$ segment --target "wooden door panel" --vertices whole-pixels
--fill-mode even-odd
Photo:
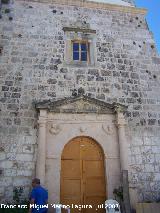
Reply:
[[[97,145],[92,139],[88,138],[82,138],[80,145],[81,154],[81,158],[84,160],[102,160],[102,154],[99,149],[99,147],[97,147]]]
[[[81,200],[74,198],[76,199],[72,198],[74,199],[70,198],[67,198],[63,200],[63,205],[67,205],[71,207],[71,209],[75,209],[73,205],[73,204],[80,205],[81,204]]]
[[[80,140],[77,140],[73,139],[73,141],[72,141],[64,147],[64,152],[63,150],[62,157],[60,158],[65,159],[80,159]]]
[[[73,198],[75,197],[77,200],[77,196],[79,198],[81,194],[81,180],[69,179],[64,179],[62,182],[61,193],[62,193],[64,198],[68,197]]]
[[[98,213],[96,212],[101,213],[105,213],[105,209],[99,208],[98,209],[98,205],[104,204],[105,202],[105,196],[86,196],[85,198],[85,202],[86,204],[90,203],[88,204],[92,205],[93,208],[91,209],[87,208],[84,212],[85,213]]]
[[[83,164],[83,171],[85,175],[85,177],[104,177],[104,168],[103,161],[99,160],[93,160],[95,161],[89,160],[85,160]]]
[[[95,195],[97,196],[85,196],[85,204],[90,204],[95,206],[98,207],[98,205],[104,204],[105,202],[105,196],[101,196]]]
[[[104,168],[103,161],[98,161],[84,160],[83,163],[83,177],[85,185],[85,193],[87,197],[87,195],[91,195],[95,196],[97,195],[101,196],[105,196],[106,193],[105,186]]]
[[[80,180],[80,165],[79,160],[71,160],[65,159],[67,160],[61,160],[61,174],[63,178],[79,178]]]
[[[85,180],[85,194],[86,196],[90,195],[97,196],[105,196],[106,192],[105,187],[105,181],[101,178],[89,178]]]

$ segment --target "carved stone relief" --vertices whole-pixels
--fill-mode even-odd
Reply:
[[[83,126],[82,125],[79,129],[81,133],[84,133],[87,129],[87,128]]]
[[[60,133],[62,129],[63,128],[59,125],[51,124],[49,128],[49,132],[53,135],[56,135]]]
[[[113,131],[113,126],[105,124],[102,124],[102,128],[106,134],[111,135],[113,134],[114,130]]]

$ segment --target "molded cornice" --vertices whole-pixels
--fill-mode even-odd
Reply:
[[[16,1],[33,2],[46,3],[53,4],[66,5],[71,6],[75,6],[89,8],[99,9],[115,11],[125,12],[126,13],[141,14],[145,15],[147,12],[147,10],[143,8],[138,8],[134,7],[124,6],[112,4],[105,3],[93,2],[92,1],[90,2],[82,0],[81,1],[79,0],[18,0]]]

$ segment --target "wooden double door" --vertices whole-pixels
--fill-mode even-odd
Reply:
[[[106,199],[106,185],[105,180],[104,159],[104,155],[99,145],[92,139],[88,137],[78,137],[73,139],[65,146],[62,154],[61,163],[61,203],[65,205],[71,205],[71,213],[75,213],[79,212],[84,213],[97,213],[106,212],[101,208],[97,208],[99,204],[103,204]]]

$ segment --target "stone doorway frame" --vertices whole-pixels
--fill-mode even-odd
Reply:
[[[79,96],[66,98],[60,100],[54,101],[49,100],[37,103],[36,104],[36,108],[39,112],[38,121],[39,126],[38,131],[38,147],[37,154],[36,173],[36,177],[40,178],[42,185],[46,185],[46,168],[47,154],[46,150],[47,132],[47,125],[50,120],[49,115],[52,114],[65,116],[72,115],[78,116],[87,115],[96,116],[94,115],[104,116],[111,115],[115,116],[115,125],[117,129],[117,133],[119,150],[120,166],[120,170],[128,170],[128,148],[129,146],[126,135],[126,126],[127,124],[124,115],[125,110],[126,111],[127,107],[123,105],[115,103],[111,104],[83,95],[77,95]],[[106,182],[110,185],[108,179]],[[99,142],[96,138],[92,138]],[[91,134],[87,136],[92,137]],[[54,131],[59,131],[55,129]],[[106,131],[110,131],[109,129]],[[88,135],[83,135],[86,136]]]

